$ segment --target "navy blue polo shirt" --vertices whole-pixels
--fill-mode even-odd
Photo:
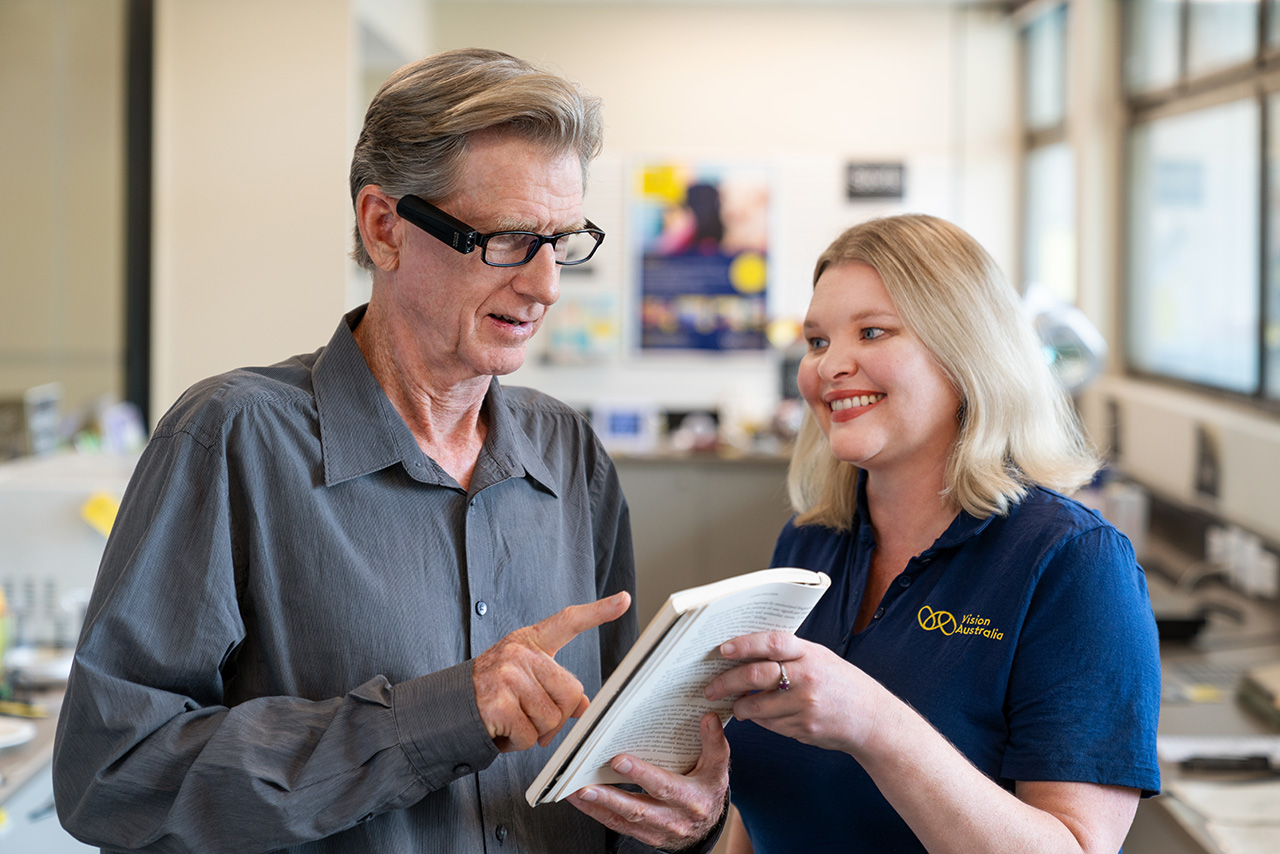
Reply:
[[[858,513],[851,533],[788,523],[779,538],[771,564],[827,571],[833,584],[796,634],[837,651],[920,712],[978,768],[1009,791],[1016,781],[1073,781],[1132,787],[1153,795],[1160,786],[1155,747],[1159,697],[1158,641],[1144,577],[1127,539],[1099,515],[1058,493],[1036,488],[1007,515],[979,519],[962,512],[932,547],[914,558],[890,586],[867,629],[852,635],[876,543],[865,513]],[[925,851],[852,756],[814,748],[735,719],[727,729],[732,748],[732,794],[758,854],[786,851]],[[865,483],[859,483],[859,506],[865,506]]]

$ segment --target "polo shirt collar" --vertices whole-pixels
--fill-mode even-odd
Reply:
[[[991,516],[979,518],[961,510],[949,526],[930,548],[929,551],[945,548],[953,548],[959,546],[985,529],[993,521]],[[867,475],[866,470],[860,470],[857,482],[857,507],[855,521],[856,526],[870,534],[869,515],[865,512]]]
[[[316,361],[313,378],[322,451],[325,485],[330,486],[401,463],[413,478],[454,485],[437,465],[422,467],[425,456],[372,373],[352,333],[363,317],[368,305],[363,305],[346,314]],[[497,378],[492,379],[483,406],[489,429],[471,484],[472,493],[505,479],[528,476],[554,496],[554,481],[540,452],[516,422],[505,402]]]

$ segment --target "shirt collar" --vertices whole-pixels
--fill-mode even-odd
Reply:
[[[506,394],[495,376],[491,381],[484,403],[484,413],[488,426],[488,433],[471,485],[471,491],[475,492],[504,479],[527,476],[552,495],[557,495],[554,485],[555,481],[548,470],[543,451],[535,446],[527,433],[518,423],[506,398]]]
[[[325,484],[329,486],[377,471],[407,459],[405,439],[417,450],[407,427],[392,406],[368,366],[352,332],[365,313],[367,305],[356,308],[343,317],[328,344],[317,357],[313,378],[323,459]]]
[[[961,510],[943,533],[931,546],[930,551],[942,548],[950,548],[957,547],[970,538],[977,535],[989,525],[992,520],[991,516],[979,518]],[[866,494],[867,472],[859,469],[857,484],[857,508],[855,520],[856,527],[870,536],[870,523],[868,514],[863,511],[866,506]]]
[[[399,464],[416,479],[453,485],[437,465],[422,466],[425,457],[408,428],[373,375],[352,333],[366,312],[367,304],[346,314],[316,361],[313,380],[319,423],[325,484],[329,486]],[[483,405],[489,431],[471,482],[472,493],[505,479],[528,476],[555,496],[554,482],[540,453],[507,407],[497,378],[492,379]]]

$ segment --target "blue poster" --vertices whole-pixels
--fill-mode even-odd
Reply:
[[[640,314],[640,347],[645,350],[754,351],[766,348],[769,185],[764,170],[739,167],[701,167],[679,163],[644,165],[638,177],[636,216],[641,245],[639,268]]]

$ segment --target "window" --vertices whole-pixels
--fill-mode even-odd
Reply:
[[[1251,60],[1257,51],[1258,15],[1258,0],[1191,0],[1188,7],[1187,40],[1187,72],[1189,76],[1205,75]]]
[[[1126,4],[1124,80],[1126,90],[1132,93],[1139,93],[1171,86],[1178,81],[1181,49],[1180,30],[1182,0],[1131,0]]]
[[[1025,197],[1023,279],[1024,285],[1039,284],[1065,302],[1072,303],[1076,300],[1075,179],[1074,159],[1068,143],[1060,142],[1033,148],[1027,153],[1024,172],[1026,187]]]
[[[1024,65],[1026,72],[1024,92],[1024,105],[1025,125],[1032,130],[1041,130],[1062,124],[1065,117],[1066,83],[1065,51],[1066,47],[1066,5],[1058,5],[1043,13],[1023,29]]]
[[[1280,400],[1280,185],[1280,80],[1267,71],[1266,61],[1280,46],[1280,2],[1252,0],[1129,0],[1124,5],[1124,87],[1130,115],[1127,138],[1124,333],[1128,367],[1134,371],[1233,393],[1261,401]]]
[[[1258,262],[1258,109],[1256,100],[1248,99],[1135,125],[1129,136],[1127,337],[1130,364],[1136,369],[1248,394],[1257,388]]]
[[[1023,169],[1023,216],[1021,282],[1023,286],[1041,285],[1066,302],[1074,302],[1077,294],[1075,220],[1075,170],[1073,153],[1066,139],[1067,108],[1066,57],[1067,4],[1056,4],[1045,9],[1025,24],[1022,31],[1024,80],[1023,93],[1023,119],[1026,147]]]

